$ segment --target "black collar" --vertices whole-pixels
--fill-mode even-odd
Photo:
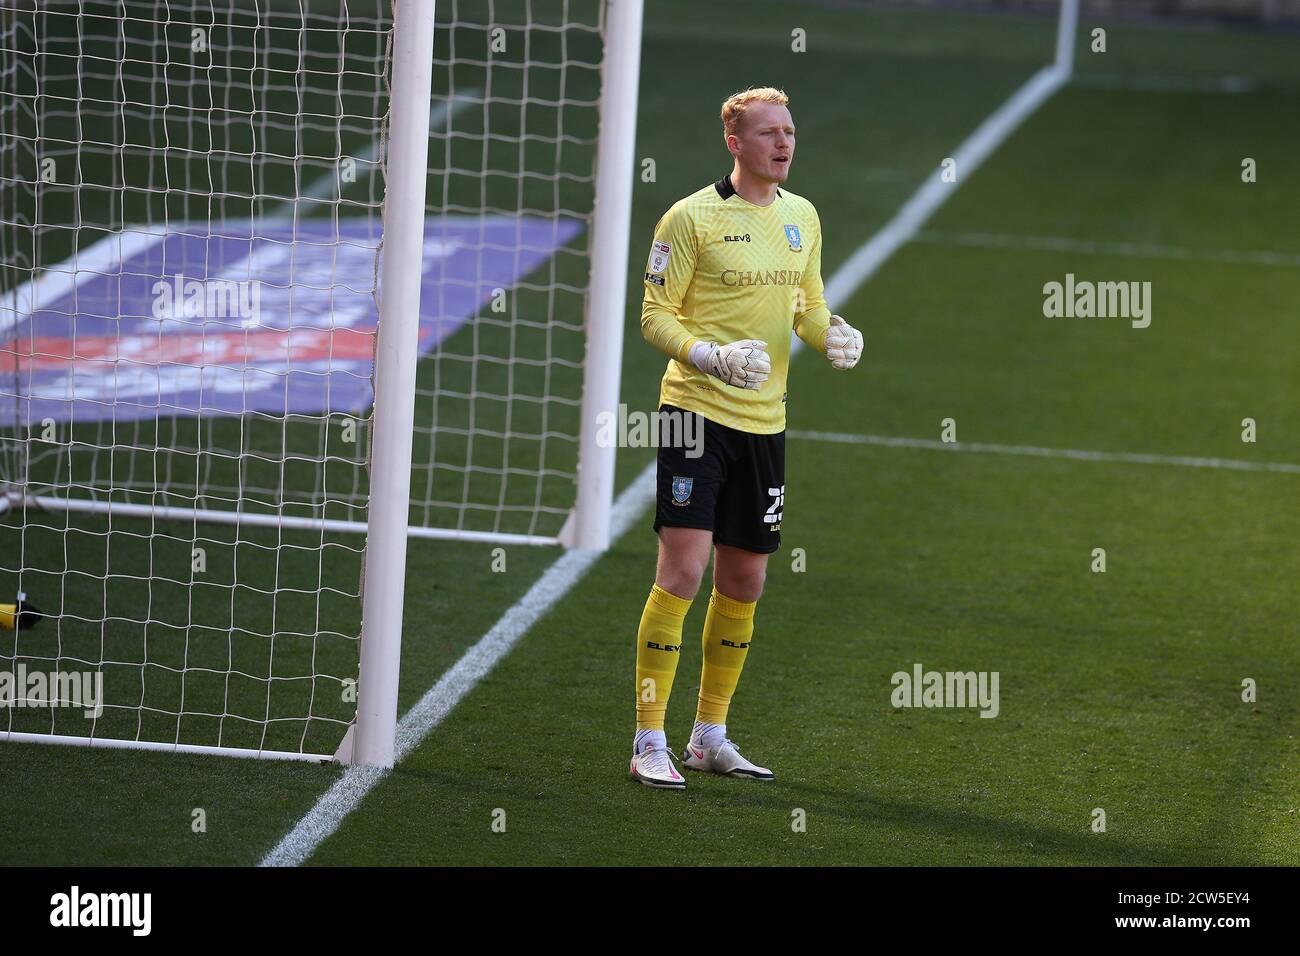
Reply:
[[[730,179],[730,174],[728,174],[714,184],[717,191],[721,199],[725,201],[737,193]],[[780,198],[781,194],[779,187],[776,191],[776,195]]]

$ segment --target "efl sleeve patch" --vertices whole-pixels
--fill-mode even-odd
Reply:
[[[649,260],[649,272],[658,275],[662,275],[668,265],[671,255],[672,248],[670,243],[654,240]]]

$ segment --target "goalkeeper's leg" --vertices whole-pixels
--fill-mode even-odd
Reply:
[[[755,610],[764,582],[767,556],[720,544],[716,548],[714,582],[704,626],[702,670],[696,724],[725,726],[730,703],[738,684],[753,636]]]
[[[661,438],[658,455],[657,500],[654,529],[660,541],[655,583],[645,605],[637,634],[636,681],[636,722],[631,769],[632,778],[651,786],[679,789],[686,783],[673,765],[664,730],[665,714],[680,654],[684,619],[698,590],[710,556],[718,489],[726,476],[723,443],[709,439],[719,427],[701,417],[704,441],[694,449]],[[682,411],[664,405],[664,410],[683,415]],[[700,429],[683,430],[682,434],[700,434]]]
[[[697,714],[690,741],[685,749],[683,763],[686,768],[768,781],[775,777],[771,770],[754,764],[741,754],[726,732],[727,714],[749,651],[753,633],[755,608],[763,586],[768,555],[719,544],[715,551],[714,587],[711,595],[702,638],[703,656]]]
[[[684,620],[699,586],[709,555],[711,531],[691,528],[663,527],[660,531],[659,557],[655,582],[647,599],[637,632],[636,683],[636,726],[630,770],[633,778],[649,786],[676,789],[684,788],[685,782],[672,763],[664,730],[665,713],[680,655]]]
[[[779,546],[784,503],[784,433],[762,435],[733,432],[730,437],[733,456],[726,481],[720,490],[716,514],[714,583],[703,634],[703,660],[696,722],[682,761],[687,768],[761,780],[773,779],[772,772],[745,759],[727,735],[727,715],[753,640],[755,608],[763,590],[767,559]]]

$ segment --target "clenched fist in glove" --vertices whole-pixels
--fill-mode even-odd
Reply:
[[[750,339],[720,346],[709,342],[697,342],[691,348],[689,357],[693,364],[702,371],[718,378],[733,387],[758,390],[769,377],[771,369],[770,357],[766,350],[767,345],[765,341]]]
[[[860,359],[863,347],[863,339],[861,334],[838,315],[831,315],[830,326],[825,337],[826,356],[835,369],[852,369]]]

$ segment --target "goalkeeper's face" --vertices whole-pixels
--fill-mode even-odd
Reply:
[[[747,173],[758,179],[774,183],[781,183],[787,179],[795,148],[795,127],[788,108],[779,104],[757,103],[751,106],[741,121],[735,134],[729,137],[729,146],[736,160]]]

